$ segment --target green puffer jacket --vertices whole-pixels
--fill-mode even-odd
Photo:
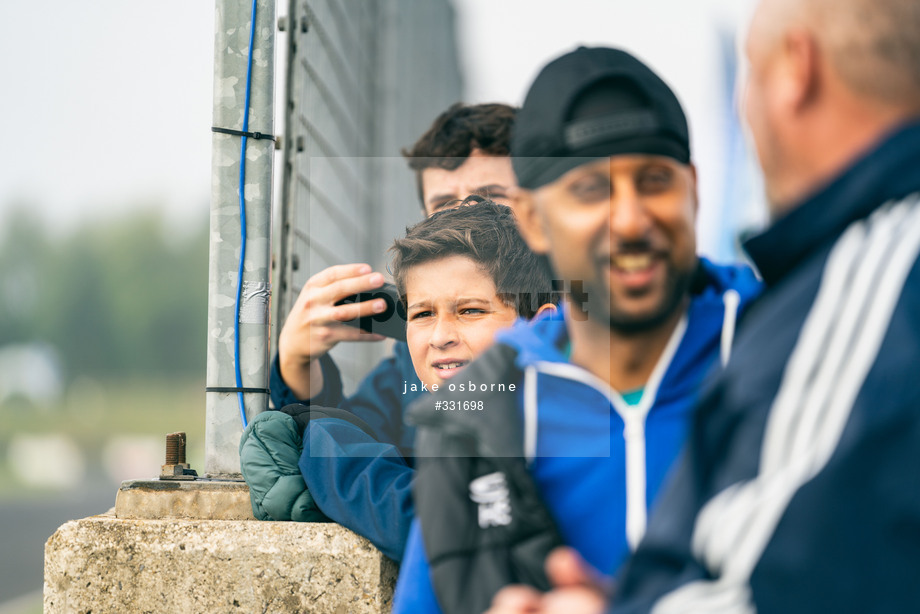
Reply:
[[[250,489],[251,504],[254,516],[260,520],[315,522],[329,522],[328,518],[318,509],[304,481],[298,465],[302,449],[303,427],[290,415],[281,411],[267,411],[255,417],[244,431],[239,448],[242,474]]]

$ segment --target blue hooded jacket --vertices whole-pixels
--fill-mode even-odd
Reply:
[[[370,427],[371,434],[347,421],[335,418],[312,419],[305,430],[298,464],[307,487],[318,508],[332,520],[367,538],[386,555],[396,561],[401,559],[413,514],[411,492],[414,428],[404,423],[403,414],[406,408],[423,393],[405,343],[395,343],[393,355],[379,363],[361,382],[353,395],[344,398],[341,377],[337,366],[328,354],[321,359],[324,381],[323,390],[310,400],[302,400],[295,397],[281,376],[277,357],[273,362],[270,381],[272,401],[276,408],[296,403],[340,408],[349,411]],[[300,441],[291,444],[300,448]]]
[[[645,529],[646,515],[686,439],[693,407],[706,375],[716,361],[727,359],[737,317],[760,291],[760,285],[750,268],[738,266],[717,266],[701,258],[704,282],[691,292],[691,303],[636,404],[630,406],[621,395],[584,369],[567,361],[568,334],[563,314],[529,323],[523,322],[497,335],[497,341],[517,350],[516,366],[525,373],[516,395],[524,426],[524,449],[535,484],[555,520],[563,541],[576,549],[599,573],[612,574],[637,544]],[[419,522],[415,522],[405,554],[394,603],[394,613],[439,612],[429,576]]]

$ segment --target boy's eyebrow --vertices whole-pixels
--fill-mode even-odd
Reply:
[[[473,302],[477,302],[490,305],[494,302],[488,298],[476,297],[461,297],[452,302],[453,305],[456,305]],[[431,305],[432,300],[425,299],[408,305],[406,310],[409,310],[420,307],[427,307]]]

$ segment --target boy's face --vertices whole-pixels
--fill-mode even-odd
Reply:
[[[499,204],[510,205],[508,197],[509,190],[517,184],[510,157],[484,154],[481,150],[474,149],[466,160],[454,170],[449,170],[435,167],[427,168],[422,171],[422,189],[425,212],[429,216],[444,207],[446,203],[456,200],[461,200],[471,195],[476,195],[491,199]]]
[[[587,294],[587,312],[592,320],[609,323],[610,329],[625,333],[647,330],[668,319],[683,302],[689,282],[696,267],[695,220],[697,205],[694,168],[666,157],[649,155],[618,155],[582,164],[555,181],[533,191],[522,191],[517,204],[522,233],[535,251],[548,254],[557,275],[568,281],[580,281]]]
[[[495,332],[512,324],[518,316],[517,311],[500,300],[493,280],[475,261],[465,256],[453,255],[414,266],[407,270],[405,286],[407,309],[407,343],[414,367],[421,381],[430,387],[435,384],[441,386],[492,344]]]

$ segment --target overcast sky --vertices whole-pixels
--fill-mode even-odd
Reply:
[[[210,136],[214,3],[201,0],[91,0],[39,0],[28,2],[3,1],[0,11],[0,83],[3,89],[0,110],[5,121],[0,163],[0,216],[16,202],[47,213],[55,227],[67,228],[77,221],[117,213],[139,206],[159,206],[178,222],[207,208],[210,189]],[[748,0],[455,0],[468,101],[521,102],[530,80],[547,60],[580,44],[604,44],[625,47],[653,65],[677,91],[690,116],[694,155],[700,167],[703,200],[713,199],[721,182],[723,101],[717,33],[737,29]]]
[[[171,215],[180,217],[197,208],[207,207],[209,197],[211,92],[214,19],[214,2],[195,0],[159,0],[152,2],[117,0],[37,0],[28,2],[4,1],[0,10],[0,81],[3,89],[0,106],[4,120],[3,145],[0,150],[0,209],[22,201],[49,214],[56,225],[66,225],[90,215],[110,215],[145,203],[168,207]]]

